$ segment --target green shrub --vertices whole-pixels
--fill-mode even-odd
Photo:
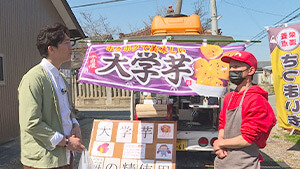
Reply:
[[[296,143],[296,144],[300,149],[300,135],[293,135],[285,134],[285,139],[292,142]]]

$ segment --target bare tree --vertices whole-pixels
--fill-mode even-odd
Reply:
[[[153,18],[156,16],[160,16],[164,17],[167,13],[167,8],[166,7],[162,7],[158,9],[157,8],[157,12],[156,10],[154,17],[153,15],[148,16],[148,18],[145,22],[144,20],[143,22],[145,26],[145,27],[150,26],[151,26]]]
[[[81,24],[84,31],[89,37],[90,39],[95,40],[110,40],[116,37],[118,37],[122,30],[118,27],[114,28],[112,28],[107,20],[107,18],[100,15],[97,19],[93,19],[91,13],[85,12],[81,12],[80,14],[81,14],[83,19],[79,20],[80,24]],[[199,0],[193,4],[194,14],[197,14],[200,18],[201,23],[203,31],[205,32],[207,30],[211,28],[210,22],[212,22],[210,18],[206,17],[208,12],[204,12],[204,1],[206,0]],[[157,10],[154,16],[148,16],[148,20],[142,21],[144,24],[144,28],[151,26],[153,18],[158,15],[161,16],[166,16],[168,8],[166,7],[162,7],[158,9]],[[139,28],[135,26],[129,25],[130,31],[133,32],[140,30]]]
[[[109,23],[107,20],[107,18],[100,15],[99,16],[96,20],[92,19],[92,17],[91,13],[83,12],[79,13],[82,15],[83,19],[84,20],[79,20],[80,24],[81,24],[84,31],[89,37],[90,39],[95,40],[110,40],[114,38],[112,37],[117,37],[120,31],[120,29],[119,27],[113,28],[111,28]]]
[[[194,14],[198,15],[200,19],[202,28],[204,33],[207,30],[211,29],[211,20],[209,16],[207,16],[208,14],[208,12],[203,10],[206,8],[204,8],[205,0],[200,0],[198,1],[193,3],[193,6]],[[156,11],[156,15],[154,16],[150,16],[148,17],[149,19],[145,21],[143,21],[145,26],[145,27],[150,26],[151,26],[152,21],[154,17],[158,15],[161,16],[166,16],[168,8],[164,7],[162,7]]]
[[[194,12],[194,14],[198,15],[200,19],[201,23],[201,24],[203,31],[204,32],[210,29],[211,29],[211,21],[210,17],[207,17],[208,12],[206,11],[204,11],[204,6],[205,0],[199,0],[201,1],[194,2],[193,6]]]

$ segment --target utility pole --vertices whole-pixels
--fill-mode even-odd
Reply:
[[[176,11],[175,9],[175,14],[180,14],[181,13],[182,1],[183,0],[177,0]]]
[[[216,1],[214,0],[210,0],[211,14],[211,23],[212,31],[212,35],[218,35],[218,29],[217,20],[217,16]]]

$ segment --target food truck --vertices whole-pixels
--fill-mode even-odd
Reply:
[[[135,105],[135,118],[144,120],[148,119],[167,120],[177,121],[177,144],[176,149],[179,151],[208,151],[213,152],[213,142],[217,139],[218,133],[218,118],[221,106],[221,99],[224,94],[216,88],[223,86],[223,80],[229,80],[227,79],[229,69],[227,64],[220,62],[220,58],[224,51],[219,45],[225,46],[233,41],[233,37],[227,36],[205,34],[202,29],[200,20],[198,15],[193,14],[189,16],[181,15],[165,17],[158,16],[154,17],[151,28],[151,36],[135,37],[134,40],[148,40],[163,39],[188,44],[201,44],[199,50],[203,57],[196,58],[193,66],[194,76],[197,80],[195,86],[198,85],[204,89],[193,95],[162,95],[145,92],[141,92],[140,96]],[[217,90],[214,92],[207,92],[203,90]],[[223,91],[227,90],[222,87]]]
[[[221,61],[222,56],[233,51],[245,49],[245,44],[230,46],[226,46],[233,42],[237,42],[231,36],[213,35],[204,33],[202,29],[200,20],[198,15],[185,16],[183,15],[176,15],[166,17],[156,16],[153,20],[151,27],[151,35],[138,37],[128,37],[103,44],[90,45],[87,50],[85,58],[78,77],[79,82],[130,90],[135,91],[131,93],[132,98],[131,100],[132,110],[131,119],[148,120],[164,120],[177,121],[177,151],[206,151],[213,152],[213,142],[217,139],[218,133],[218,118],[221,107],[222,98],[227,91],[229,72],[229,65]]]

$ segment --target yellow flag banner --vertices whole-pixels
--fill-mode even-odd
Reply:
[[[300,70],[299,59],[300,49],[299,44],[300,38],[299,34],[300,28],[300,24],[294,24],[294,25],[272,28],[268,29],[271,58],[272,69],[275,93],[276,97],[276,103],[277,117],[279,124],[280,128],[292,128],[299,129],[300,125],[300,91],[299,87],[300,77],[299,78]]]

